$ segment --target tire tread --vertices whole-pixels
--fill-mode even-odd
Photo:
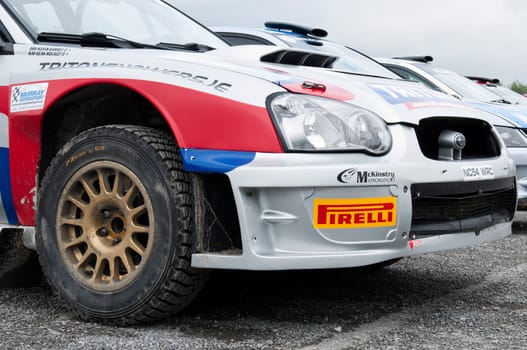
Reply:
[[[170,269],[164,274],[164,278],[150,295],[149,300],[125,315],[114,317],[103,317],[83,312],[72,305],[62,296],[60,291],[54,288],[55,293],[62,297],[71,309],[83,320],[94,321],[119,325],[128,325],[143,322],[149,322],[172,316],[189,304],[201,290],[208,276],[207,271],[193,269],[191,265],[192,243],[192,199],[191,188],[188,176],[184,171],[178,148],[172,135],[164,131],[147,127],[124,125],[110,125],[91,129],[80,134],[68,142],[57,155],[64,154],[80,140],[92,137],[111,135],[130,137],[132,141],[140,143],[148,150],[168,175],[170,179],[171,189],[170,195],[176,203],[184,203],[178,207],[177,217],[179,232],[174,232],[175,238],[175,244],[179,245],[179,249],[174,249],[174,253],[170,258]],[[47,170],[41,185],[41,191],[45,191],[54,177],[48,172],[55,167],[60,157],[56,156]],[[52,286],[52,282],[44,269],[44,273]],[[46,262],[39,256],[42,266]]]

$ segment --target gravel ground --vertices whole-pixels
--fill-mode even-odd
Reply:
[[[354,269],[292,272],[221,272],[214,274],[206,288],[194,305],[175,318],[154,324],[132,327],[113,327],[80,321],[62,305],[46,286],[27,288],[0,288],[0,327],[3,333],[0,342],[1,349],[259,349],[476,349],[527,349],[527,235],[527,216],[520,216],[514,226],[515,234],[503,240],[459,250],[408,258],[381,270]]]

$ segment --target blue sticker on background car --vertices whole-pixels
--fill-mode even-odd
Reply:
[[[424,88],[416,84],[416,87],[376,84],[368,84],[369,87],[391,104],[398,104],[410,102],[437,101],[443,101],[449,97],[445,94],[439,93],[427,88]]]
[[[494,105],[487,103],[468,103],[475,107],[483,110],[497,115],[504,118],[522,128],[527,128],[527,109],[514,108],[509,105],[502,106],[500,105]]]

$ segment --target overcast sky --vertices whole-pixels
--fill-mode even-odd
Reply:
[[[265,21],[278,20],[324,28],[329,32],[328,39],[343,43],[374,57],[388,57],[410,55],[432,55],[437,65],[454,70],[464,75],[480,75],[499,79],[507,85],[517,80],[527,84],[527,0],[315,0],[169,0],[179,9],[208,26],[238,26],[261,27]]]

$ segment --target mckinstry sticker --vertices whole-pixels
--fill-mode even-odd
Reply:
[[[391,104],[398,104],[410,102],[423,102],[440,101],[448,99],[448,95],[433,91],[434,90],[418,86],[401,86],[391,85],[369,84],[370,88],[380,95],[388,102]]]
[[[339,182],[349,184],[386,184],[395,182],[395,172],[389,171],[375,171],[359,170],[352,168],[345,170],[338,174],[337,179]]]
[[[396,197],[381,197],[383,198],[341,199],[315,199],[314,204],[314,228],[335,229],[354,228],[366,228],[395,226],[396,222]]]
[[[11,90],[10,107],[10,112],[16,112],[42,109],[44,106],[47,91],[48,87],[48,83],[39,83],[37,84],[32,84],[16,86],[13,86]]]
[[[493,167],[492,165],[481,165],[479,166],[464,167],[462,168],[464,180],[467,181],[486,180],[495,178]]]

